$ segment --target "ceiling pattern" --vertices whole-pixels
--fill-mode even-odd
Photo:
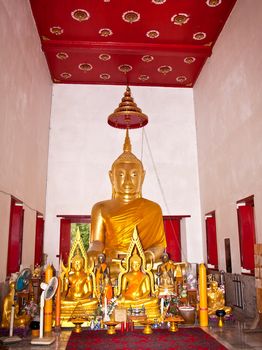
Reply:
[[[201,70],[207,59],[212,53],[212,49],[237,0],[86,0],[30,0],[32,11],[52,78],[54,83],[89,84],[138,85],[144,86],[193,87]]]

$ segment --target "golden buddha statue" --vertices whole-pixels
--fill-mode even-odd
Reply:
[[[175,287],[175,279],[174,272],[176,269],[175,263],[171,260],[170,261],[169,256],[167,253],[163,253],[161,257],[162,262],[157,268],[157,272],[156,274],[158,278],[159,291],[162,292],[173,292]]]
[[[14,321],[14,327],[24,327],[28,324],[31,319],[31,317],[25,313],[19,314],[19,306],[17,302],[14,302],[15,292],[15,281],[11,280],[9,284],[9,292],[5,297],[3,301],[3,305],[2,318],[1,327],[4,328],[9,328],[10,326],[11,312],[11,308],[13,304],[14,303],[15,304]]]
[[[232,313],[232,308],[230,307],[225,305],[225,300],[223,290],[218,287],[218,282],[216,281],[210,281],[210,286],[207,290],[207,294],[208,314],[211,315],[215,315],[217,310],[224,310],[226,313],[228,315]]]
[[[131,145],[127,129],[127,132],[123,149],[125,151],[115,160],[109,173],[112,186],[112,199],[107,200],[96,203],[92,208],[91,221],[91,243],[88,252],[88,256],[94,256],[104,251],[108,260],[123,258],[126,254],[132,238],[134,228],[136,226],[147,260],[158,260],[166,247],[166,241],[163,223],[162,212],[159,205],[142,197],[141,191],[145,173],[142,163],[131,151]],[[111,263],[110,270],[112,272]]]
[[[99,297],[103,292],[105,288],[105,280],[107,276],[107,282],[109,282],[109,269],[108,265],[105,260],[106,260],[105,254],[102,253],[98,255],[97,259],[98,261],[96,265],[95,264],[94,272],[96,280],[96,288],[98,296]]]
[[[75,240],[69,254],[68,263],[66,268],[62,262],[62,270],[60,276],[62,286],[61,291],[61,320],[62,326],[65,325],[64,321],[68,321],[73,318],[82,317],[93,314],[97,307],[98,302],[95,296],[95,277],[93,271],[93,266],[87,266],[87,257],[79,229],[78,229]]]
[[[84,264],[84,260],[80,254],[76,254],[72,260],[72,269],[70,273],[67,271],[65,275],[65,281],[63,295],[64,299],[64,303],[69,302],[73,300],[82,300],[88,298],[92,295],[92,284],[91,277],[85,272],[83,268]]]
[[[125,261],[125,267],[121,266],[122,271],[119,275],[118,280],[118,300],[117,302],[118,306],[126,309],[133,308],[140,309],[145,308],[147,317],[152,319],[159,316],[159,300],[154,296],[155,292],[154,280],[152,272],[151,273],[152,265],[147,267],[145,256],[143,252],[141,243],[138,236],[136,229],[135,229],[131,243]]]

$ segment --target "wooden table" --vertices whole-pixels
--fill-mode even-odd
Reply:
[[[182,317],[178,315],[177,316],[173,316],[165,318],[164,321],[165,323],[170,322],[170,326],[169,330],[172,332],[177,332],[178,330],[178,324],[184,322],[184,321],[183,317]]]

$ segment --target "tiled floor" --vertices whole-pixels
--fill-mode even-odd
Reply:
[[[245,322],[238,320],[234,319],[226,322],[222,328],[217,326],[217,322],[213,321],[209,323],[209,326],[203,329],[208,333],[214,337],[226,347],[230,350],[238,350],[236,349],[246,350],[250,349],[257,350],[262,350],[262,328],[260,332],[246,332],[246,330],[250,330],[252,325],[252,319]],[[45,346],[31,345],[30,343],[31,337],[26,338],[21,342],[15,344],[5,345],[0,345],[0,349],[8,349],[12,350],[17,349],[26,350],[24,349],[33,350],[39,349],[44,350],[61,350],[66,348],[66,345],[71,332],[72,331],[67,330],[63,330],[60,334],[54,334],[55,338],[55,342],[49,346]]]

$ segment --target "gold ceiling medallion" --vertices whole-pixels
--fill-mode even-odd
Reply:
[[[140,75],[138,79],[142,81],[145,81],[149,79],[149,76],[147,75]]]
[[[159,72],[165,75],[170,72],[172,71],[172,67],[167,65],[163,65],[165,66],[161,66],[157,69],[158,71]]]
[[[72,75],[70,73],[64,72],[59,75],[64,79],[69,79]]]
[[[222,0],[207,0],[206,3],[209,7],[214,7],[219,6],[222,2]]]
[[[99,31],[100,36],[105,37],[111,36],[113,33],[111,29],[107,28],[101,28]]]
[[[177,82],[182,83],[186,81],[188,79],[184,76],[178,76],[176,79]]]
[[[140,15],[139,13],[132,10],[128,11],[127,11],[123,13],[122,18],[125,22],[130,23],[131,23],[131,24],[140,20]]]
[[[87,21],[90,17],[90,15],[86,10],[82,9],[77,9],[71,12],[71,14],[72,18],[80,22]]]
[[[93,67],[91,64],[87,63],[82,63],[80,64],[79,64],[78,68],[81,70],[86,71],[84,72],[90,71],[94,68]]]
[[[147,32],[146,35],[148,37],[152,39],[159,37],[160,33],[156,30],[151,30]]]
[[[109,78],[111,77],[110,74],[106,73],[102,73],[101,75],[100,73],[100,79],[105,80],[111,79]]]
[[[206,33],[202,32],[198,32],[193,34],[193,39],[196,40],[202,40],[206,38]]]
[[[61,60],[65,60],[66,59],[69,57],[67,53],[63,52],[60,52],[56,54],[56,57]]]
[[[194,63],[196,60],[196,58],[194,57],[186,57],[184,60],[185,63],[190,64]]]
[[[143,62],[147,62],[148,63],[153,61],[154,59],[155,58],[151,55],[144,55],[142,58],[142,60]]]
[[[171,22],[177,25],[181,25],[179,26],[186,24],[189,20],[190,19],[188,14],[182,13],[177,13],[179,14],[175,14],[171,19]]]
[[[111,59],[111,55],[107,54],[100,54],[99,57],[99,59],[103,61],[107,61]]]
[[[55,27],[51,27],[50,30],[51,33],[57,35],[61,35],[63,33],[63,29],[59,26],[53,26]]]
[[[122,64],[124,65],[121,65],[118,67],[119,71],[124,72],[122,73],[127,73],[133,69],[133,68],[132,66],[127,64]]]
[[[152,3],[157,4],[157,5],[162,4],[166,2],[166,0],[152,0]]]

